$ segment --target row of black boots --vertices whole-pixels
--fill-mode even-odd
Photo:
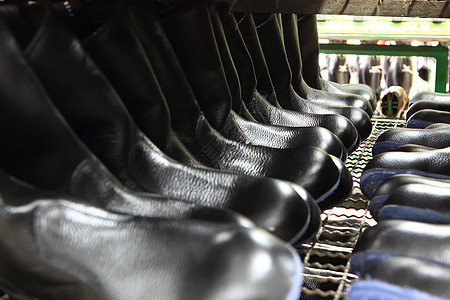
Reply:
[[[360,278],[351,288],[346,299],[435,299],[447,299],[450,294],[449,283],[450,279],[450,120],[447,115],[450,95],[427,92],[421,92],[411,99],[411,104],[407,112],[409,128],[397,128],[388,130],[380,135],[373,148],[374,158],[368,163],[361,177],[361,189],[370,200],[369,209],[372,215],[379,223],[374,227],[363,232],[355,248],[351,263],[352,269]]]
[[[374,95],[366,85],[336,85],[319,77],[317,33],[314,16],[238,13],[231,13],[226,3],[187,1],[88,1],[77,8],[69,1],[48,3],[35,1],[20,5],[5,0],[0,7],[0,289],[12,296],[24,299],[297,299],[302,283],[300,258],[292,247],[311,240],[321,226],[320,212],[341,202],[352,192],[353,180],[343,161],[370,134]]]

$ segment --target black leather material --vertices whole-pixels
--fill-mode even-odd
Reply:
[[[424,100],[422,100],[412,104],[408,109],[406,115],[406,119],[409,119],[410,116],[417,112],[421,110],[427,109],[431,109],[435,110],[440,111],[450,112],[450,100],[448,101],[425,100]]]
[[[280,17],[281,27],[286,54],[291,72],[291,83],[295,91],[300,95],[305,95],[305,98],[315,103],[319,103],[327,105],[337,105],[355,107],[363,110],[371,117],[373,113],[372,107],[369,100],[359,95],[353,94],[337,94],[328,92],[310,87],[305,81],[303,77],[303,60],[307,60],[301,56],[301,48],[299,40],[299,34],[297,26],[297,16],[294,14],[281,14]],[[315,93],[316,97],[310,97],[308,96]],[[313,73],[313,71],[304,70],[304,71]],[[312,40],[310,43],[314,43]]]
[[[423,152],[405,152],[395,151],[382,153],[375,156],[366,166],[360,180],[361,189],[364,195],[370,199],[372,198],[373,194],[380,184],[391,176],[397,174],[412,174],[430,177],[449,179],[450,173],[450,148],[444,148],[435,150]]]
[[[397,152],[397,151],[382,153],[374,157],[365,167],[364,172],[373,169],[409,169],[421,171],[429,173],[441,174],[443,175],[450,176],[450,147],[424,152]]]
[[[317,19],[315,14],[309,15],[297,15],[298,37],[303,65],[302,74],[306,84],[312,88],[321,90],[332,93],[341,94],[356,94],[362,96],[370,102],[373,110],[375,109],[377,100],[374,92],[371,87],[365,84],[340,84],[325,80],[320,76],[319,57],[319,48],[317,26]]]
[[[209,221],[192,218],[147,218],[112,213],[97,208],[76,203],[66,198],[51,199],[40,197],[31,202],[18,204],[16,198],[10,203],[0,199],[0,288],[15,299],[126,299],[232,299],[238,297],[253,299],[294,299],[300,288],[300,260],[292,248],[260,229],[243,227],[230,222]],[[255,268],[255,260],[261,267],[261,258],[271,268]]]
[[[231,53],[236,61],[237,68],[240,78],[245,78],[248,80],[241,80],[245,85],[241,85],[243,88],[243,95],[246,106],[252,115],[258,121],[267,124],[284,126],[301,127],[319,126],[328,129],[339,137],[349,152],[355,150],[359,144],[359,138],[356,129],[350,121],[344,117],[337,115],[312,114],[283,109],[277,101],[276,96],[257,34],[255,25],[251,14],[245,14],[241,16],[235,13],[239,18],[237,22],[239,27],[235,27],[233,20],[228,25],[222,18],[227,37],[229,41]],[[240,38],[231,36],[230,31],[236,33],[241,33],[246,47],[242,47],[242,42],[230,43]],[[256,81],[256,91],[255,85],[252,81]]]
[[[395,151],[408,152],[424,152],[438,149],[436,148],[434,148],[420,145],[412,144],[406,144],[396,148]]]
[[[447,217],[450,217],[450,196],[448,187],[439,187],[422,184],[406,184],[397,188],[390,193],[384,204],[385,205],[405,206],[437,212]]]
[[[350,196],[353,190],[353,178],[351,174],[348,170],[344,163],[334,156],[331,156],[339,170],[341,175],[340,178],[340,187],[334,191],[331,195],[329,195],[325,201],[318,203],[319,207],[323,210],[331,208],[342,202]]]
[[[421,184],[430,186],[435,187],[440,187],[450,189],[450,180],[439,179],[421,176],[415,175],[411,175],[403,174],[401,175],[395,175],[391,177],[385,181],[379,186],[374,194],[374,197],[385,195],[389,195],[397,188],[407,184]]]
[[[232,118],[237,126],[242,130],[244,134],[252,144],[277,148],[293,148],[301,146],[314,146],[320,148],[328,153],[336,156],[344,160],[346,159],[346,151],[341,141],[329,131],[323,128],[318,127],[310,128],[290,128],[259,123],[252,117],[245,119],[239,116],[247,117],[252,115],[247,109],[243,100],[243,94],[252,95],[247,91],[242,91],[241,85],[245,85],[248,88],[253,82],[253,92],[256,88],[254,74],[250,82],[244,83],[239,77],[233,60],[230,51],[219,14],[217,5],[212,5],[209,9],[216,40],[220,54],[221,61],[225,71],[226,78],[231,95],[233,109],[231,113]],[[237,24],[234,23],[234,33],[236,33],[241,46],[245,48],[243,41],[237,29]],[[226,15],[234,21],[234,18],[227,9]],[[249,63],[253,73],[253,67],[250,59]],[[247,58],[250,58],[247,52]]]
[[[282,38],[279,25],[275,14],[253,14],[258,34],[271,78],[276,92],[277,98],[282,107],[303,112],[325,114],[339,114],[346,117],[353,123],[362,139],[366,138],[371,133],[372,125],[369,117],[366,112],[358,108],[333,105],[325,105],[312,102],[306,99],[313,99],[320,98],[321,91],[309,89],[306,93],[298,95],[293,88],[291,84],[291,73]],[[301,91],[306,92],[306,90]]]
[[[413,144],[425,146],[433,148],[443,148],[450,147],[450,127],[441,127],[443,128],[429,129],[403,128],[396,128],[388,130],[384,132],[379,136],[375,145],[374,144],[373,153],[375,155],[383,151],[383,143],[391,143],[400,146],[404,144]]]
[[[321,149],[332,155],[336,156],[341,160],[345,161],[347,155],[344,147],[341,143],[332,133],[325,129],[320,127],[303,127],[305,128],[295,127],[279,126],[269,125],[253,122],[246,119],[233,112],[232,113],[232,117],[244,133],[252,142],[252,144],[257,145],[281,149],[292,148],[296,148],[304,146],[313,146]]]
[[[443,101],[445,102],[450,101],[450,94],[444,93],[434,92],[426,91],[423,91],[419,92],[412,97],[410,101],[412,103],[421,100],[426,100]]]
[[[282,149],[273,149],[241,144],[224,138],[213,129],[202,115],[180,67],[161,26],[150,11],[141,8],[137,8],[131,12],[134,24],[137,29],[141,40],[148,54],[167,100],[172,117],[173,127],[183,142],[194,155],[203,163],[212,167],[254,175],[272,177],[284,179],[297,183],[306,189],[316,198],[322,197],[322,201],[338,184],[339,172],[336,166],[331,164],[333,160],[324,152],[316,148]],[[313,174],[306,175],[313,165],[319,167]],[[332,175],[319,175],[326,170],[330,171]],[[313,183],[315,180],[323,181],[324,185]],[[332,177],[336,175],[334,183]],[[175,90],[173,86],[179,87]]]
[[[185,166],[170,159],[148,140],[135,126],[117,95],[103,76],[83,50],[79,42],[65,30],[64,26],[46,15],[34,39],[29,44],[25,52],[61,110],[79,135],[117,177],[127,186],[137,190],[154,192],[170,197],[185,199],[193,203],[220,208],[231,208],[249,216],[255,213],[255,222],[285,239],[295,241],[306,231],[310,217],[308,194],[300,187],[293,188],[290,183],[264,178],[260,178],[206,169]],[[80,154],[52,154],[52,146],[57,141],[62,144],[62,149],[77,149],[72,136],[67,134],[55,135],[43,125],[35,128],[38,132],[33,132],[33,123],[24,121],[28,128],[18,125],[25,132],[17,132],[11,137],[14,153],[20,158],[16,161],[8,159],[11,155],[7,153],[2,157],[7,160],[4,166],[11,174],[28,181],[31,173],[32,183],[40,187],[56,188],[71,176],[74,168],[80,163],[83,157],[76,160],[72,156]],[[37,104],[27,106],[23,101],[15,101],[23,104],[18,113],[26,120],[26,110],[42,112],[40,118],[46,120],[61,119],[48,102],[45,94],[42,90],[39,94],[32,93],[33,97],[25,96],[18,98],[40,100]],[[37,150],[33,156],[26,150],[23,156],[19,155],[24,138],[15,142],[17,136],[30,136],[29,141],[36,141],[37,136],[40,144],[33,148],[46,150],[40,156]],[[23,60],[13,38],[5,31],[3,40],[8,40],[10,45],[14,46],[15,60]],[[42,177],[42,171],[54,168],[51,174]],[[52,164],[50,157],[61,160]],[[9,163],[14,167],[14,172],[7,168]],[[98,169],[94,165],[88,172]],[[44,140],[44,132],[49,134]],[[48,63],[58,61],[57,65]],[[50,180],[57,182],[49,185]]]
[[[450,265],[450,225],[440,225],[409,221],[395,220],[380,221],[377,226],[365,230],[359,239],[352,253],[371,252],[380,254],[384,253],[396,256],[405,256],[433,261],[444,264]]]
[[[414,120],[423,122],[427,124],[436,123],[443,123],[450,124],[450,112],[431,109],[424,109],[419,111],[418,111],[410,116],[407,120],[407,122]]]
[[[426,127],[426,129],[432,129],[445,128],[449,128],[450,130],[450,124],[442,123],[434,123]]]
[[[368,280],[379,280],[393,285],[415,289],[445,299],[450,295],[450,287],[448,282],[450,282],[450,266],[413,258],[409,257],[392,257],[380,261],[371,267],[363,269],[359,274],[360,278]]]

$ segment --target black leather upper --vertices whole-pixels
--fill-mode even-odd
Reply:
[[[241,297],[252,299],[281,299],[298,290],[300,265],[297,255],[292,249],[262,230],[255,228],[246,228],[231,222],[210,221],[192,218],[145,218],[128,215],[120,215],[77,203],[70,198],[50,199],[44,197],[20,206],[9,205],[1,201],[0,212],[0,253],[2,257],[0,264],[0,287],[14,298],[27,299],[33,298],[48,299],[122,299],[127,298],[142,299],[219,299]],[[272,267],[255,270],[254,259],[261,258]]]
[[[406,119],[409,119],[410,116],[419,111],[425,109],[431,109],[439,111],[444,111],[449,112],[450,110],[450,100],[448,101],[425,100],[424,100],[423,100],[416,102],[409,107],[407,112],[406,115]]]
[[[307,85],[312,88],[321,90],[332,93],[341,94],[354,94],[362,96],[370,102],[373,110],[375,109],[377,100],[374,92],[371,87],[365,84],[341,84],[326,80],[325,80],[320,76],[319,57],[319,48],[317,26],[317,19],[315,14],[311,14],[309,15],[297,15],[298,39],[300,47],[302,62],[302,75]]]
[[[406,206],[421,209],[433,211],[437,212],[445,216],[450,217],[450,200],[449,187],[440,187],[423,184],[407,184],[399,187],[390,193],[384,205]]]
[[[252,78],[256,75],[256,92],[253,86],[249,87],[247,92],[243,94],[248,109],[256,120],[267,124],[298,127],[313,126],[320,126],[328,129],[339,137],[349,152],[355,150],[359,144],[357,130],[350,121],[344,117],[336,115],[314,114],[283,109],[279,104],[261,47],[255,25],[251,14],[246,14],[240,17],[237,13],[239,30],[245,42],[246,47],[251,56],[252,65],[249,65],[248,59],[242,59],[237,62],[239,76],[246,78]],[[246,51],[242,47],[238,48],[234,43],[231,47],[231,51],[234,58],[246,55]],[[245,68],[240,66],[248,66]]]
[[[375,197],[383,195],[388,195],[392,192],[397,188],[404,185],[409,184],[425,184],[429,186],[436,187],[450,188],[450,180],[439,179],[421,176],[415,175],[403,174],[399,174],[401,175],[396,175],[392,176],[383,182],[377,189],[374,194],[374,198]]]
[[[298,95],[290,83],[292,77],[277,19],[274,14],[254,14],[255,22],[268,68],[275,90],[277,98],[282,107],[299,111],[311,113],[328,114],[339,114],[348,118],[355,126],[362,139],[366,138],[371,132],[372,125],[370,121],[370,117],[362,109],[335,105],[327,105],[315,103],[308,99],[317,99],[322,97],[322,91],[304,88],[302,87],[302,93]]]
[[[408,257],[393,257],[379,261],[376,265],[361,270],[360,277],[367,280],[373,280],[382,281],[397,286],[406,287],[424,292],[445,299],[450,295],[450,287],[448,283],[450,280],[450,266],[414,258]]]
[[[450,101],[450,94],[444,93],[435,92],[425,91],[421,91],[416,94],[411,98],[411,102],[415,102],[421,100],[429,100],[442,101],[447,102],[445,101]]]
[[[184,199],[202,205],[240,210],[245,214],[253,214],[264,223],[259,225],[275,232],[282,228],[274,223],[280,222],[287,226],[278,233],[288,239],[299,237],[307,228],[309,213],[308,194],[299,187],[295,190],[289,183],[265,178],[259,178],[238,174],[185,166],[167,157],[137,129],[117,95],[91,60],[81,48],[81,44],[47,13],[33,41],[28,46],[25,53],[53,97],[54,101],[77,133],[90,148],[125,185],[137,190],[154,192],[169,197]],[[12,76],[8,81],[8,88],[3,88],[4,98],[10,100],[7,107],[2,107],[4,126],[4,149],[2,166],[13,175],[39,187],[55,189],[66,189],[64,183],[72,179],[75,170],[87,158],[77,140],[69,130],[30,70],[12,36],[3,28],[4,39],[9,41],[11,46],[8,63],[21,63],[20,81],[27,83],[27,88],[11,93]],[[113,191],[120,190],[100,176],[98,189],[105,183]],[[91,172],[102,168],[88,164],[80,170]],[[138,208],[144,205],[127,196],[121,196]],[[6,129],[17,122],[17,132]],[[55,164],[51,164],[50,158],[59,160]],[[78,192],[89,194],[89,190],[82,190]],[[27,67],[30,76],[25,78]],[[31,145],[24,148],[25,141]],[[34,95],[26,97],[26,92]],[[29,151],[30,146],[37,151]],[[261,203],[249,205],[254,201]],[[26,101],[35,101],[28,105]],[[303,191],[301,197],[297,191]],[[278,218],[275,211],[281,213]],[[268,213],[265,217],[263,211]]]
[[[433,109],[424,109],[418,111],[410,116],[407,120],[407,122],[414,120],[422,121],[426,123],[426,124],[435,123],[445,123],[450,124],[450,112],[445,111],[441,111]]]
[[[428,224],[419,222],[396,220],[381,221],[377,226],[365,230],[359,239],[354,249],[354,253],[367,252],[380,253],[385,253],[397,256],[405,256],[433,261],[444,264],[450,265],[450,225],[444,225]]]
[[[294,89],[299,95],[305,95],[305,98],[314,102],[329,105],[339,105],[359,108],[363,110],[371,117],[373,113],[372,107],[369,101],[360,95],[352,94],[335,94],[311,87],[306,82],[303,77],[303,61],[311,58],[301,56],[301,46],[299,40],[299,34],[297,26],[297,16],[294,14],[281,14],[281,25],[283,37],[283,40],[292,76],[291,82]],[[318,95],[315,97],[310,97],[313,93]],[[309,43],[314,44],[314,40]],[[309,72],[314,73],[314,71]]]
[[[449,137],[450,127],[441,127],[443,128],[429,129],[403,128],[394,128],[386,131],[381,134],[378,138],[376,143],[373,148],[373,154],[375,155],[383,151],[385,148],[382,144],[391,143],[396,146],[400,146],[404,144],[413,144],[425,146],[433,148],[445,148],[450,146],[450,135]]]

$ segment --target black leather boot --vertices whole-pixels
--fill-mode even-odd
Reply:
[[[348,118],[355,126],[362,139],[366,138],[371,133],[372,125],[369,117],[366,112],[358,108],[347,107],[343,106],[318,104],[310,101],[304,98],[313,99],[319,98],[322,91],[310,89],[306,90],[302,90],[303,94],[298,95],[293,88],[291,83],[292,76],[283,42],[281,31],[280,33],[281,28],[275,14],[253,14],[259,37],[272,81],[276,92],[277,98],[282,107],[309,113],[332,114],[339,114]]]
[[[365,84],[340,84],[325,80],[320,76],[319,57],[319,48],[317,26],[317,19],[315,14],[309,15],[297,15],[298,37],[301,53],[303,69],[302,70],[303,79],[309,87],[332,93],[341,94],[354,94],[362,96],[370,102],[372,106],[372,109],[375,109],[377,99],[371,87]],[[378,88],[380,83],[379,81],[378,81]]]
[[[317,148],[281,149],[272,149],[247,145],[225,139],[212,128],[203,116],[197,104],[196,99],[183,75],[183,72],[158,21],[148,8],[136,7],[129,11],[130,17],[133,21],[143,45],[153,66],[167,100],[172,118],[172,126],[188,149],[206,165],[222,169],[247,173],[260,176],[279,177],[302,184],[306,184],[305,188],[316,198],[325,200],[333,191],[334,187],[324,193],[325,188],[321,188],[310,179],[306,182],[306,176],[301,180],[305,183],[300,183],[299,168],[293,166],[297,160],[298,166],[304,165],[305,171],[310,170],[311,163],[318,158],[304,160],[300,157],[319,155],[321,161],[320,168],[328,168],[333,173],[339,166],[328,164],[334,160],[323,152],[319,153]],[[198,7],[194,7],[199,4],[195,3],[182,12],[194,19],[201,18],[195,14],[207,13],[207,8],[202,4]],[[339,180],[333,182],[338,190],[348,190],[348,184]],[[170,26],[177,28],[175,24],[184,20],[181,16],[172,16],[174,19]],[[333,181],[329,175],[317,180],[324,180],[324,184],[329,186]],[[336,175],[340,178],[348,177],[339,170]],[[316,176],[323,171],[315,171]],[[191,25],[183,25],[185,29]],[[184,36],[179,42],[188,37]],[[201,47],[198,51],[205,51]],[[309,154],[303,151],[310,151]],[[177,89],[172,88],[177,85]],[[300,156],[300,152],[304,153]]]
[[[411,115],[412,115],[417,112],[424,109],[431,109],[441,111],[450,112],[450,101],[446,101],[426,100],[421,100],[416,103],[412,104],[408,109],[406,115],[406,119],[409,119]]]
[[[256,87],[251,60],[247,52],[248,63],[244,65],[235,66],[230,51],[219,14],[217,6],[221,4],[210,5],[209,10],[216,40],[220,54],[221,61],[225,71],[226,79],[231,95],[232,105],[232,117],[239,127],[253,144],[269,147],[278,148],[293,148],[301,146],[315,146],[343,160],[346,158],[346,151],[342,143],[337,137],[333,138],[331,132],[324,128],[318,127],[296,128],[281,126],[266,125],[257,122],[248,110],[245,103],[251,103]],[[238,28],[231,13],[225,6],[222,10],[222,17],[225,22],[233,22],[234,27],[230,33],[231,35],[236,34],[233,39],[246,51],[242,38],[239,33]],[[239,78],[236,68],[242,68],[246,69],[245,73],[253,72],[253,76]],[[248,67],[252,68],[247,71]],[[244,102],[244,94],[246,98]]]
[[[410,144],[420,145],[433,148],[443,148],[450,147],[450,140],[449,136],[450,132],[450,124],[446,124],[447,126],[434,129],[397,128],[391,129],[382,133],[378,138],[372,150],[374,156],[380,153],[394,150],[403,145]]]
[[[366,166],[361,177],[360,182],[361,189],[364,195],[370,199],[372,198],[374,192],[383,181],[396,174],[412,174],[443,179],[450,179],[450,148],[445,148],[423,152],[405,152],[395,151],[382,153],[374,157]]]
[[[423,109],[418,111],[411,115],[407,120],[405,127],[410,128],[425,128],[435,123],[443,123],[450,124],[450,111],[443,111],[432,109]]]
[[[420,299],[417,290],[428,294],[423,295],[422,299],[431,295],[444,299],[450,294],[450,289],[448,283],[450,280],[450,266],[437,263],[430,261],[408,257],[391,257],[386,259],[382,259],[375,264],[369,267],[363,266],[358,275],[361,279],[365,279],[367,283],[373,282],[378,283],[387,283],[401,289],[405,289],[405,293],[399,297],[407,298],[413,295]],[[378,294],[374,291],[372,295],[382,300],[383,294]],[[366,286],[366,292],[361,295],[363,297],[368,296]],[[355,295],[350,299],[362,299]],[[389,297],[393,294],[388,292],[385,297]],[[379,286],[377,291],[381,293]],[[360,286],[364,289],[364,284]],[[378,286],[374,284],[375,289]]]
[[[423,222],[435,224],[450,224],[450,208],[448,204],[449,196],[448,187],[438,187],[425,184],[407,184],[399,187],[392,191],[387,197],[385,201],[378,211],[373,211],[378,220],[398,219]]]
[[[392,256],[403,256],[416,258],[443,264],[450,265],[450,257],[449,253],[450,245],[450,225],[441,225],[418,222],[398,220],[386,220],[371,228],[366,229],[359,239],[354,249],[354,254],[351,261],[352,270],[358,272],[364,264],[368,267],[375,265],[381,259],[385,259]]]
[[[167,157],[137,129],[114,91],[92,61],[83,51],[80,43],[47,11],[38,28],[39,35],[35,35],[25,48],[24,52],[54,95],[59,107],[71,121],[73,126],[83,139],[108,166],[111,171],[127,186],[139,191],[149,191],[178,199],[188,200],[192,204],[233,209],[253,218],[258,225],[271,231],[280,237],[295,243],[301,240],[309,225],[311,207],[315,205],[312,198],[301,188],[282,181],[185,166]],[[161,199],[155,204],[156,208],[150,203],[146,203],[146,197],[131,194],[113,179],[98,162],[92,163],[93,157],[78,149],[82,148],[52,104],[25,61],[22,52],[11,33],[2,25],[2,39],[8,42],[9,48],[5,47],[2,62],[14,64],[0,68],[8,73],[8,81],[3,89],[2,125],[4,145],[1,156],[3,168],[16,177],[35,186],[54,190],[70,191],[69,196],[79,196],[90,201],[97,201],[104,207],[139,215],[160,209],[170,212],[172,208]],[[27,83],[27,88],[16,91],[14,81]],[[80,58],[84,63],[72,66],[74,57]],[[16,78],[12,78],[14,68],[18,69]],[[56,65],[49,62],[60,62]],[[182,209],[174,207],[175,211]]]
[[[247,93],[243,92],[244,101],[252,116],[262,123],[275,125],[301,127],[320,126],[328,129],[338,136],[345,146],[348,152],[355,150],[359,144],[359,137],[357,132],[353,125],[347,118],[337,115],[333,115],[313,114],[283,109],[278,102],[261,47],[254,22],[251,14],[240,14],[234,13],[233,16],[238,16],[237,23],[239,27],[236,27],[232,19],[229,25],[222,19],[229,43],[231,52],[236,64],[238,72],[242,82],[249,85],[247,86],[243,85],[243,91],[247,90]],[[243,45],[240,39],[242,37],[245,44]],[[242,35],[236,37],[236,33]],[[234,32],[232,36],[229,31]]]
[[[419,92],[413,96],[410,100],[410,105],[411,105],[418,101],[425,100],[432,100],[442,102],[449,102],[450,100],[450,94],[445,93],[422,91],[423,92]]]
[[[79,203],[77,198],[55,197],[50,198],[41,195],[17,194],[11,199],[0,198],[0,289],[9,294],[12,299],[126,299],[218,299],[242,297],[250,299],[298,299],[301,283],[301,262],[293,248],[259,228],[246,228],[232,222],[211,221],[193,218],[140,217],[113,213]],[[261,269],[261,260],[270,267]],[[259,264],[255,273],[255,262]]]
[[[315,103],[319,103],[327,105],[335,105],[355,107],[363,110],[371,117],[373,113],[372,107],[369,100],[359,95],[353,94],[343,94],[331,93],[310,87],[305,81],[302,74],[310,72],[314,74],[314,71],[310,71],[306,69],[303,73],[303,60],[307,60],[301,56],[301,50],[299,40],[299,34],[297,26],[297,16],[294,14],[281,14],[280,20],[282,27],[283,40],[292,76],[291,83],[295,91],[300,95],[304,95],[305,98]],[[313,97],[310,95],[316,95]]]

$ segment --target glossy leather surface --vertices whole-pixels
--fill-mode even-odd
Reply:
[[[378,138],[372,150],[373,155],[376,155],[382,152],[392,150],[400,146],[407,144],[413,144],[436,148],[445,148],[450,146],[450,127],[443,127],[434,129],[401,128],[393,128],[382,133]]]
[[[136,190],[153,192],[169,197],[185,199],[193,203],[220,208],[231,208],[247,215],[254,215],[256,223],[283,238],[294,242],[307,229],[309,217],[308,195],[300,186],[295,189],[288,183],[267,178],[259,178],[238,174],[185,166],[167,157],[142,134],[137,130],[117,96],[97,68],[93,66],[92,60],[83,52],[78,41],[64,30],[63,26],[47,15],[42,24],[38,41],[30,44],[26,51],[28,57],[53,95],[59,106],[80,136],[116,176],[127,186]],[[23,93],[31,93],[32,97],[14,92],[14,99],[33,99],[36,103],[29,105],[22,100],[10,101],[22,105],[14,114],[2,108],[6,115],[12,115],[15,121],[23,125],[14,126],[23,131],[11,136],[11,151],[17,155],[16,161],[9,159],[14,169],[5,167],[11,174],[43,188],[57,188],[72,177],[73,171],[84,159],[84,155],[72,150],[80,148],[59,114],[50,103],[48,98],[33,76],[25,80],[24,70],[20,74],[22,82],[27,82],[27,89],[21,89]],[[3,39],[10,41],[12,55],[10,61],[21,61],[26,64],[20,55],[21,51],[10,34],[5,30]],[[31,136],[28,140],[33,148],[47,150],[33,155],[26,150],[20,157],[21,141],[16,141],[18,136]],[[27,111],[38,112],[36,124],[51,124],[52,130],[46,129],[45,125],[36,126],[26,114]],[[76,64],[77,60],[69,60],[70,54],[75,54],[84,64]],[[54,62],[60,56],[59,65],[48,65],[45,57]],[[100,169],[96,166],[88,165],[87,173]],[[61,144],[54,150],[47,148],[56,141]],[[106,191],[115,189],[105,182],[103,187]],[[47,157],[61,159],[53,165]],[[46,176],[42,176],[42,170],[50,170]],[[140,207],[141,203],[133,204],[133,200],[129,200],[131,204]],[[59,53],[56,49],[65,49]],[[46,161],[44,168],[41,161]],[[5,93],[11,90],[3,89]],[[64,132],[56,134],[57,130]],[[83,109],[86,105],[90,109]]]
[[[404,144],[406,145],[402,145],[396,148],[395,151],[408,152],[424,152],[438,149],[436,148],[434,148],[420,145],[412,144]]]
[[[435,150],[423,152],[401,152],[395,151],[382,153],[375,156],[366,166],[361,177],[361,189],[368,198],[372,198],[374,192],[382,182],[391,176],[397,174],[411,174],[422,175],[431,177],[448,179],[450,175],[450,148],[444,148]]]
[[[302,89],[304,94],[297,94],[291,84],[291,73],[288,60],[286,55],[278,22],[274,14],[253,14],[258,34],[267,64],[268,68],[276,93],[279,102],[283,108],[295,110],[308,113],[331,114],[339,114],[346,117],[353,123],[362,139],[366,138],[370,134],[372,126],[369,115],[361,109],[342,106],[318,104],[307,99],[320,99],[322,91],[310,89]]]
[[[255,25],[251,14],[240,15],[235,13],[238,17],[237,21],[241,35],[244,40],[246,48],[237,48],[235,44],[231,45],[230,49],[234,58],[241,57],[245,57],[237,61],[237,66],[247,66],[247,68],[238,68],[239,76],[252,79],[256,78],[256,92],[253,85],[247,89],[247,93],[243,93],[247,108],[255,119],[263,123],[275,125],[299,127],[316,126],[327,128],[339,137],[349,152],[355,150],[359,144],[359,139],[357,131],[353,125],[347,118],[337,115],[312,114],[284,109],[279,105],[266,63],[261,47]],[[246,49],[251,55],[250,59],[253,64],[249,64],[248,58]],[[227,34],[229,26],[224,26]],[[234,24],[229,25],[234,28]]]
[[[396,220],[381,221],[377,226],[367,229],[360,237],[354,249],[354,253],[368,255],[371,253],[379,255],[379,258],[384,258],[380,255],[386,254],[385,259],[389,256],[405,256],[433,261],[444,264],[450,265],[450,225],[444,225],[428,224],[419,222]],[[358,262],[359,258],[352,257],[352,266],[355,266],[354,259]]]
[[[296,299],[301,283],[300,275],[301,267],[300,260],[292,248],[260,229],[243,227],[229,222],[208,221],[199,219],[147,218],[116,214],[74,202],[64,198],[56,199],[39,198],[34,201],[20,205],[9,205],[2,201],[0,209],[0,251],[2,258],[0,265],[0,284],[3,291],[9,292],[13,298],[28,299],[126,299],[232,299],[236,297],[250,299]],[[271,268],[261,268],[261,264],[268,264]]]
[[[413,96],[410,100],[410,104],[412,104],[418,101],[423,100],[445,101],[444,102],[450,101],[450,94],[445,93],[433,92],[425,91],[421,91],[423,92],[419,92]]]
[[[369,100],[359,95],[353,94],[336,94],[310,87],[305,81],[303,77],[303,60],[308,60],[307,56],[303,59],[301,55],[301,48],[299,40],[299,34],[297,26],[297,16],[294,14],[281,14],[281,26],[284,44],[292,76],[292,81],[291,82],[294,89],[299,95],[306,95],[305,98],[314,102],[329,105],[334,105],[349,106],[359,108],[365,111],[370,117],[373,113],[372,107]],[[318,97],[307,97],[312,93],[316,93]],[[306,69],[305,72],[309,72]]]
[[[345,161],[346,157],[346,151],[340,140],[335,139],[335,135],[323,128],[319,127],[303,127],[305,128],[295,127],[279,126],[269,125],[253,122],[245,119],[232,111],[232,117],[242,130],[247,137],[252,141],[252,144],[257,145],[281,149],[302,147],[303,146],[313,146],[319,148],[332,155],[334,155]],[[274,138],[267,138],[271,136]]]
[[[241,144],[224,138],[214,130],[200,112],[189,86],[183,78],[181,70],[159,23],[151,13],[142,9],[137,9],[132,12],[135,27],[139,27],[140,37],[151,60],[157,77],[161,79],[160,83],[169,105],[172,116],[173,125],[180,138],[193,154],[203,163],[212,167],[260,176],[275,177],[295,182],[304,187],[316,198],[325,198],[327,193],[332,192],[338,183],[338,177],[333,181],[331,176],[338,176],[337,167],[331,165],[332,159],[316,148],[286,149],[272,149]],[[312,170],[311,165],[317,166],[321,165],[315,172],[314,178],[307,179],[305,171]],[[318,174],[326,169],[332,173],[324,178]],[[316,179],[320,182],[326,180],[325,186],[319,188],[320,184],[313,184]],[[173,90],[174,85],[179,87]],[[299,171],[302,165],[303,170]]]
[[[383,281],[398,286],[407,287],[425,292],[446,299],[450,293],[450,287],[447,282],[450,282],[450,266],[413,258],[409,257],[393,257],[380,261],[372,267],[361,270],[359,275],[362,279]]]
[[[376,106],[376,96],[370,86],[363,84],[340,84],[323,79],[320,75],[319,58],[319,48],[317,26],[317,19],[315,14],[309,15],[297,15],[298,37],[302,60],[302,75],[307,85],[312,88],[321,90],[332,93],[341,94],[354,94],[362,96],[370,102],[374,110]]]
[[[430,109],[449,112],[450,110],[450,99],[447,103],[447,101],[426,100],[425,100],[422,100],[415,103],[409,107],[406,115],[406,119],[409,119],[410,116],[414,114],[414,113],[424,109]]]
[[[399,187],[390,193],[385,202],[384,205],[408,206],[413,208],[422,209],[428,211],[434,211],[450,218],[450,196],[448,187],[439,187],[422,184],[407,184]]]
[[[412,169],[424,171],[426,172],[446,175],[450,175],[450,170],[448,167],[450,164],[450,147],[424,152],[396,152],[398,151],[382,153],[374,157],[366,166],[365,171],[381,168],[384,169]]]
[[[392,192],[397,188],[404,185],[409,184],[422,184],[434,187],[450,188],[450,180],[439,179],[421,176],[413,175],[403,174],[401,175],[395,175],[391,177],[382,183],[378,188],[374,194],[374,198],[375,197],[383,195],[388,195]]]
[[[328,153],[345,160],[346,156],[346,151],[341,141],[329,131],[321,127],[296,128],[292,127],[268,125],[258,122],[253,118],[245,105],[248,99],[245,102],[243,96],[252,97],[253,93],[256,89],[256,81],[252,63],[233,16],[225,6],[223,9],[222,16],[222,20],[219,11],[218,5],[212,5],[209,10],[222,63],[224,67],[226,77],[232,100],[232,108],[231,115],[236,124],[252,144],[277,148],[293,148],[301,146],[314,146],[320,148]],[[231,39],[244,53],[240,54],[241,61],[237,60],[235,64],[230,52],[229,42],[225,36],[224,27],[222,21],[228,22]],[[239,77],[237,68],[241,68],[241,74],[244,74],[242,79]],[[243,60],[247,61],[247,65],[240,62]],[[249,82],[242,82],[247,79]],[[246,120],[242,116],[248,117]]]
[[[431,109],[424,109],[419,111],[418,111],[410,116],[407,120],[406,127],[413,128],[424,128],[434,123],[445,123],[450,124],[450,112],[442,111]]]

